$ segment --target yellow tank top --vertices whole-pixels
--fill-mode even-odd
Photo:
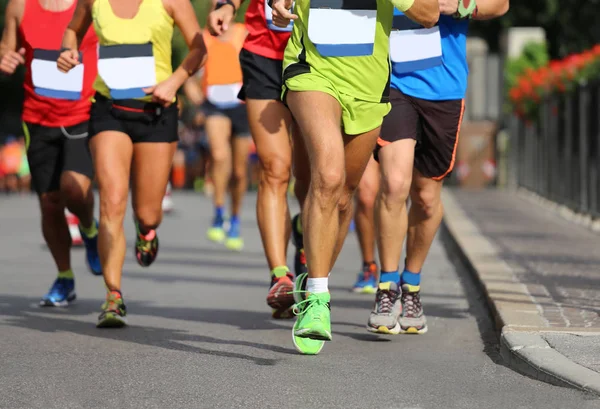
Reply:
[[[173,28],[174,21],[165,9],[161,0],[142,0],[137,14],[132,19],[124,19],[116,16],[108,0],[95,0],[92,9],[94,27],[98,37],[100,46],[131,45],[151,44],[155,65],[156,85],[168,78],[172,73],[172,65],[171,61]],[[105,81],[98,75],[94,85],[95,90],[107,98],[111,98],[111,93]],[[144,96],[136,99],[150,100],[152,96]]]

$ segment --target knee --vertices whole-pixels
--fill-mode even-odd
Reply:
[[[397,172],[385,175],[382,179],[382,184],[381,188],[383,203],[405,203],[409,195],[412,180],[411,176]]]
[[[291,164],[289,159],[285,159],[281,157],[275,157],[275,156],[265,160],[261,160],[261,182],[273,186],[287,185],[289,183]]]
[[[211,150],[211,158],[213,162],[219,164],[227,162],[230,158],[230,153],[229,149],[225,146],[221,147],[213,147]]]
[[[59,192],[48,192],[50,193],[45,193],[40,196],[40,204],[42,215],[45,217],[52,217],[57,216],[64,217],[64,202]]]
[[[100,206],[101,222],[106,221],[110,223],[122,223],[125,215],[128,197],[128,193],[126,189],[110,189],[112,190],[100,191]]]
[[[440,208],[441,200],[438,189],[426,188],[414,188],[411,193],[411,199],[412,201],[411,206],[424,218],[428,219],[434,217]]]
[[[140,225],[148,229],[153,229],[157,228],[160,224],[162,220],[162,206],[154,206],[145,204],[136,207],[135,212],[136,218]]]
[[[338,202],[338,211],[342,214],[346,213],[347,212],[351,212],[353,207],[353,200],[352,202],[353,195],[353,191],[347,187],[342,189],[342,192]]]
[[[375,204],[377,193],[375,186],[364,184],[366,185],[361,184],[358,189],[357,193],[357,197],[358,207],[363,211],[369,212],[373,210],[375,206]]]
[[[236,166],[233,170],[231,176],[232,182],[235,186],[246,181],[247,177],[247,171],[245,166]]]
[[[345,190],[349,192],[352,191],[348,188],[344,189],[345,177],[344,169],[337,169],[333,167],[325,167],[312,173],[313,175],[311,182],[311,186],[315,194],[325,199],[334,200],[337,204],[342,199],[343,193]]]

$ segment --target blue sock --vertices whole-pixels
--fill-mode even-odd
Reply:
[[[240,235],[240,223],[239,216],[235,215],[232,215],[229,220],[230,224],[228,233],[228,237],[232,238],[233,237],[239,237]]]
[[[235,215],[232,215],[230,218],[230,223],[231,225],[238,224],[240,223],[239,216]]]
[[[223,206],[218,206],[216,207],[215,208],[215,224],[222,225],[224,220],[224,210]]]
[[[420,290],[420,279],[421,277],[420,273],[414,273],[409,271],[405,268],[401,274],[400,281],[403,287],[406,286],[406,289],[411,292],[416,292]]]
[[[390,271],[383,271],[383,269],[380,273],[380,282],[390,282],[399,283],[400,281],[400,274],[398,270],[389,272]]]

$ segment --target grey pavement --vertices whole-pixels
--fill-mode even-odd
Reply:
[[[491,189],[478,191],[461,190],[445,191],[446,225],[471,263],[471,267],[492,305],[498,326],[502,328],[502,350],[517,369],[546,381],[585,389],[600,395],[600,253],[600,235],[582,226],[564,219],[557,213],[522,195]]]
[[[166,217],[159,233],[161,248],[156,264],[146,270],[136,265],[130,248],[124,270],[123,291],[128,308],[130,327],[119,330],[97,330],[94,325],[104,294],[101,279],[86,272],[81,249],[72,252],[77,281],[78,302],[68,309],[41,309],[35,305],[54,277],[54,267],[41,239],[37,202],[31,197],[0,197],[0,384],[0,408],[166,408],[366,408],[395,409],[424,408],[599,408],[600,404],[591,394],[543,383],[515,372],[502,364],[495,327],[481,292],[453,252],[449,257],[440,241],[435,242],[423,273],[424,303],[431,330],[424,336],[376,336],[364,330],[373,297],[349,293],[360,262],[355,238],[350,236],[331,278],[333,339],[318,356],[297,355],[291,341],[291,321],[272,321],[265,300],[269,279],[254,218],[254,196],[248,198],[243,214],[246,249],[241,253],[231,253],[203,238],[212,214],[209,200],[194,194],[175,194],[176,214]],[[128,216],[126,228],[130,238],[134,232]]]

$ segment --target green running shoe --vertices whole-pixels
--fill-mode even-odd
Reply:
[[[330,314],[330,293],[308,294],[307,299],[295,305],[295,314],[299,316],[294,326],[294,336],[301,338],[308,338],[314,340],[328,341],[332,340]]]
[[[308,338],[304,338],[296,336],[295,333],[298,327],[300,320],[296,320],[296,321],[292,331],[293,337],[293,342],[296,349],[299,352],[306,355],[316,355],[321,351],[325,343],[323,340],[317,340]],[[298,276],[294,282],[294,289],[293,293],[295,302],[298,304],[305,300],[307,295],[306,288],[307,273],[303,273]]]
[[[112,291],[107,294],[107,298],[105,302],[102,306],[102,313],[98,316],[97,328],[120,328],[127,325],[126,308],[122,296],[119,291]]]

